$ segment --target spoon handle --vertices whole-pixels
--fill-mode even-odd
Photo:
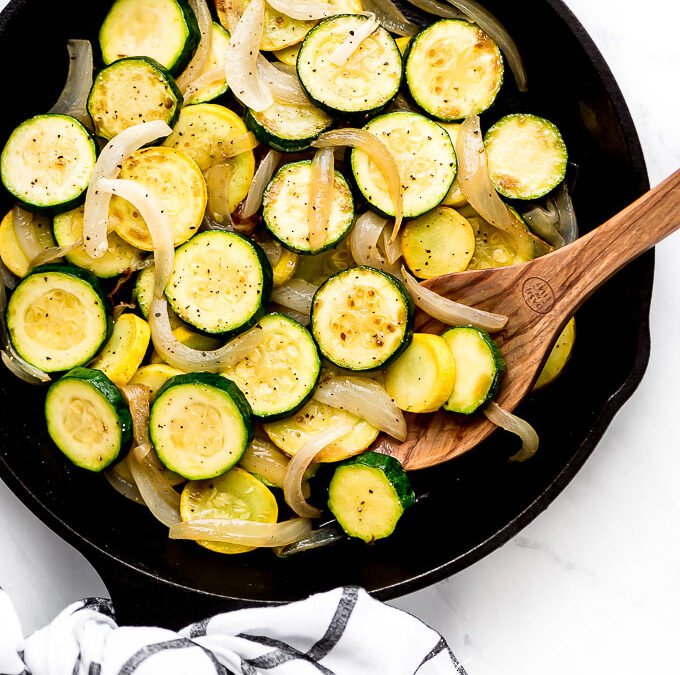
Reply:
[[[541,305],[552,291],[556,297],[556,308],[561,316],[569,316],[597,289],[622,268],[680,228],[680,169],[666,180],[608,221],[570,245],[542,259],[535,261],[531,271],[531,278],[523,280],[525,301],[536,311],[542,314]]]

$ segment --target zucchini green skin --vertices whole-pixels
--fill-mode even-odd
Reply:
[[[132,442],[132,432],[133,426],[132,419],[128,404],[118,389],[102,371],[82,367],[78,367],[69,371],[58,380],[53,383],[48,391],[45,402],[45,414],[48,428],[50,432],[50,424],[49,405],[51,401],[50,394],[58,390],[59,384],[69,380],[83,380],[99,392],[107,401],[116,414],[120,428],[120,444],[118,452],[107,464],[103,464],[96,469],[82,464],[76,464],[66,451],[58,445],[61,451],[76,465],[91,471],[100,472],[115,461],[123,448],[127,448]]]
[[[8,184],[4,169],[0,175],[4,187],[12,196],[25,210],[37,213],[42,213],[50,215],[56,215],[73,209],[79,206],[84,202],[87,191],[87,184],[80,194],[69,200],[57,204],[45,205],[36,205],[21,198]],[[93,164],[99,154],[99,147],[90,131],[78,120],[69,116],[49,113],[35,116],[26,120],[15,128],[10,136],[14,135],[18,130],[36,120],[51,117],[61,117],[73,122],[87,138],[92,149],[93,155]],[[2,153],[3,157],[9,138],[8,141],[3,149]],[[4,168],[4,161],[0,158],[0,163]]]
[[[180,74],[190,61],[200,41],[201,33],[195,14],[186,0],[173,0],[175,5],[179,7],[183,17],[187,31],[183,48],[180,52],[175,60],[173,64],[168,64],[167,69],[174,75]],[[114,9],[122,0],[116,0],[110,9],[99,31],[99,40],[100,48],[105,65],[109,65],[118,59],[106,59],[107,48],[105,47],[107,24]]]
[[[256,255],[262,271],[262,286],[259,306],[256,312],[246,321],[237,327],[223,333],[217,333],[206,330],[185,318],[181,319],[202,335],[213,336],[218,335],[228,340],[249,329],[256,325],[266,312],[266,308],[270,301],[273,287],[273,272],[271,264],[264,251],[254,240],[235,232],[223,232],[222,234],[240,239],[247,244]],[[179,254],[182,248],[194,245],[207,235],[212,234],[218,231],[205,231],[197,235],[177,249],[176,254]],[[172,296],[172,276],[164,293],[173,311],[177,314],[177,308],[181,312]]]
[[[474,326],[461,326],[452,328],[444,333],[442,338],[458,330],[465,330],[477,332],[488,348],[492,358],[495,368],[494,378],[491,383],[485,398],[479,404],[474,410],[465,410],[467,411],[454,410],[445,404],[442,409],[452,412],[469,415],[474,413],[495,397],[498,392],[503,378],[507,370],[506,363],[498,346],[489,333],[482,329]]]
[[[322,110],[332,115],[341,115],[350,119],[355,119],[359,117],[369,117],[378,114],[386,109],[399,92],[401,88],[404,78],[404,61],[398,46],[394,42],[395,53],[398,54],[401,60],[401,65],[400,69],[401,73],[399,81],[391,97],[379,105],[363,110],[350,111],[333,107],[320,100],[312,94],[300,73],[301,63],[304,59],[305,46],[314,38],[313,34],[317,31],[321,31],[327,22],[334,21],[343,18],[350,17],[355,18],[359,15],[353,14],[339,14],[324,19],[309,31],[302,42],[296,61],[296,69],[301,86],[310,100],[318,107]],[[382,30],[394,41],[392,35],[380,26],[378,30]]]
[[[98,91],[98,85],[100,79],[107,70],[111,68],[117,68],[126,63],[135,62],[143,64],[151,68],[158,73],[159,78],[167,88],[169,92],[174,100],[173,108],[168,111],[169,113],[164,120],[170,127],[174,127],[178,120],[184,101],[182,94],[170,72],[159,63],[150,57],[142,56],[134,56],[117,60],[99,71],[96,75],[87,100],[87,107],[88,113],[92,119],[96,132],[98,128],[94,109],[95,103],[95,97]],[[153,145],[155,141],[148,144],[146,145]]]
[[[393,457],[370,451],[342,463],[337,467],[329,485],[329,493],[328,506],[348,536],[359,538],[369,544],[389,536],[393,533],[405,510],[415,503],[415,495],[408,477],[400,462]],[[377,475],[385,487],[389,486],[392,490],[387,490],[389,502],[383,501],[387,495],[378,493],[382,501],[370,503],[373,492],[369,486],[377,487],[376,482]],[[359,473],[369,478],[358,494],[353,494],[353,490],[357,487],[356,479]],[[365,515],[373,524],[373,528],[361,521]],[[384,521],[376,523],[376,515]],[[376,512],[382,506],[384,510]]]
[[[309,137],[298,139],[287,139],[274,135],[258,122],[250,109],[247,109],[244,117],[244,121],[247,127],[259,141],[273,149],[283,153],[290,153],[301,152],[309,149],[314,141],[318,138],[320,134],[330,129],[336,124],[334,120],[322,131]]]
[[[324,349],[315,331],[315,314],[316,300],[330,281],[342,275],[346,275],[359,270],[366,270],[386,277],[399,292],[403,299],[407,312],[407,316],[402,341],[398,349],[385,360],[374,367],[356,370],[362,372],[370,372],[384,369],[394,362],[406,349],[411,343],[413,339],[415,315],[415,305],[411,296],[402,281],[386,272],[371,267],[357,266],[342,271],[328,278],[317,290],[312,299],[312,308],[310,314],[310,331],[316,342],[322,356],[333,363],[335,363]],[[346,364],[334,364],[347,370],[353,370]]]

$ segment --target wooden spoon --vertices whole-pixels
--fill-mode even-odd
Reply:
[[[508,369],[496,400],[505,410],[512,411],[531,390],[555,342],[568,321],[592,293],[626,265],[680,228],[680,170],[613,218],[570,245],[531,262],[510,267],[450,274],[429,281],[424,284],[443,296],[481,309],[506,315],[510,318],[505,329],[494,336],[504,356]],[[408,437],[404,444],[385,436],[374,449],[395,456],[409,470],[431,467],[466,453],[489,436],[497,428],[481,414],[466,416],[440,411],[432,415],[408,415]],[[416,331],[441,334],[447,327],[420,311],[416,316]]]

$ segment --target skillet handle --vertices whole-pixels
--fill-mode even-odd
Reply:
[[[110,594],[118,625],[151,625],[175,630],[215,614],[253,606],[239,601],[193,591],[142,573],[97,552],[87,554],[87,558],[99,574]]]

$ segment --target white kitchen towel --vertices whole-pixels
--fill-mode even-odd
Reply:
[[[217,615],[187,627],[178,633],[157,627],[117,627],[110,601],[96,598],[80,601],[67,607],[48,625],[28,637],[23,637],[17,615],[7,594],[0,589],[0,675],[360,675],[467,675],[440,635],[411,615],[376,601],[358,587],[345,587],[310,597],[306,600],[281,606],[240,610]]]

